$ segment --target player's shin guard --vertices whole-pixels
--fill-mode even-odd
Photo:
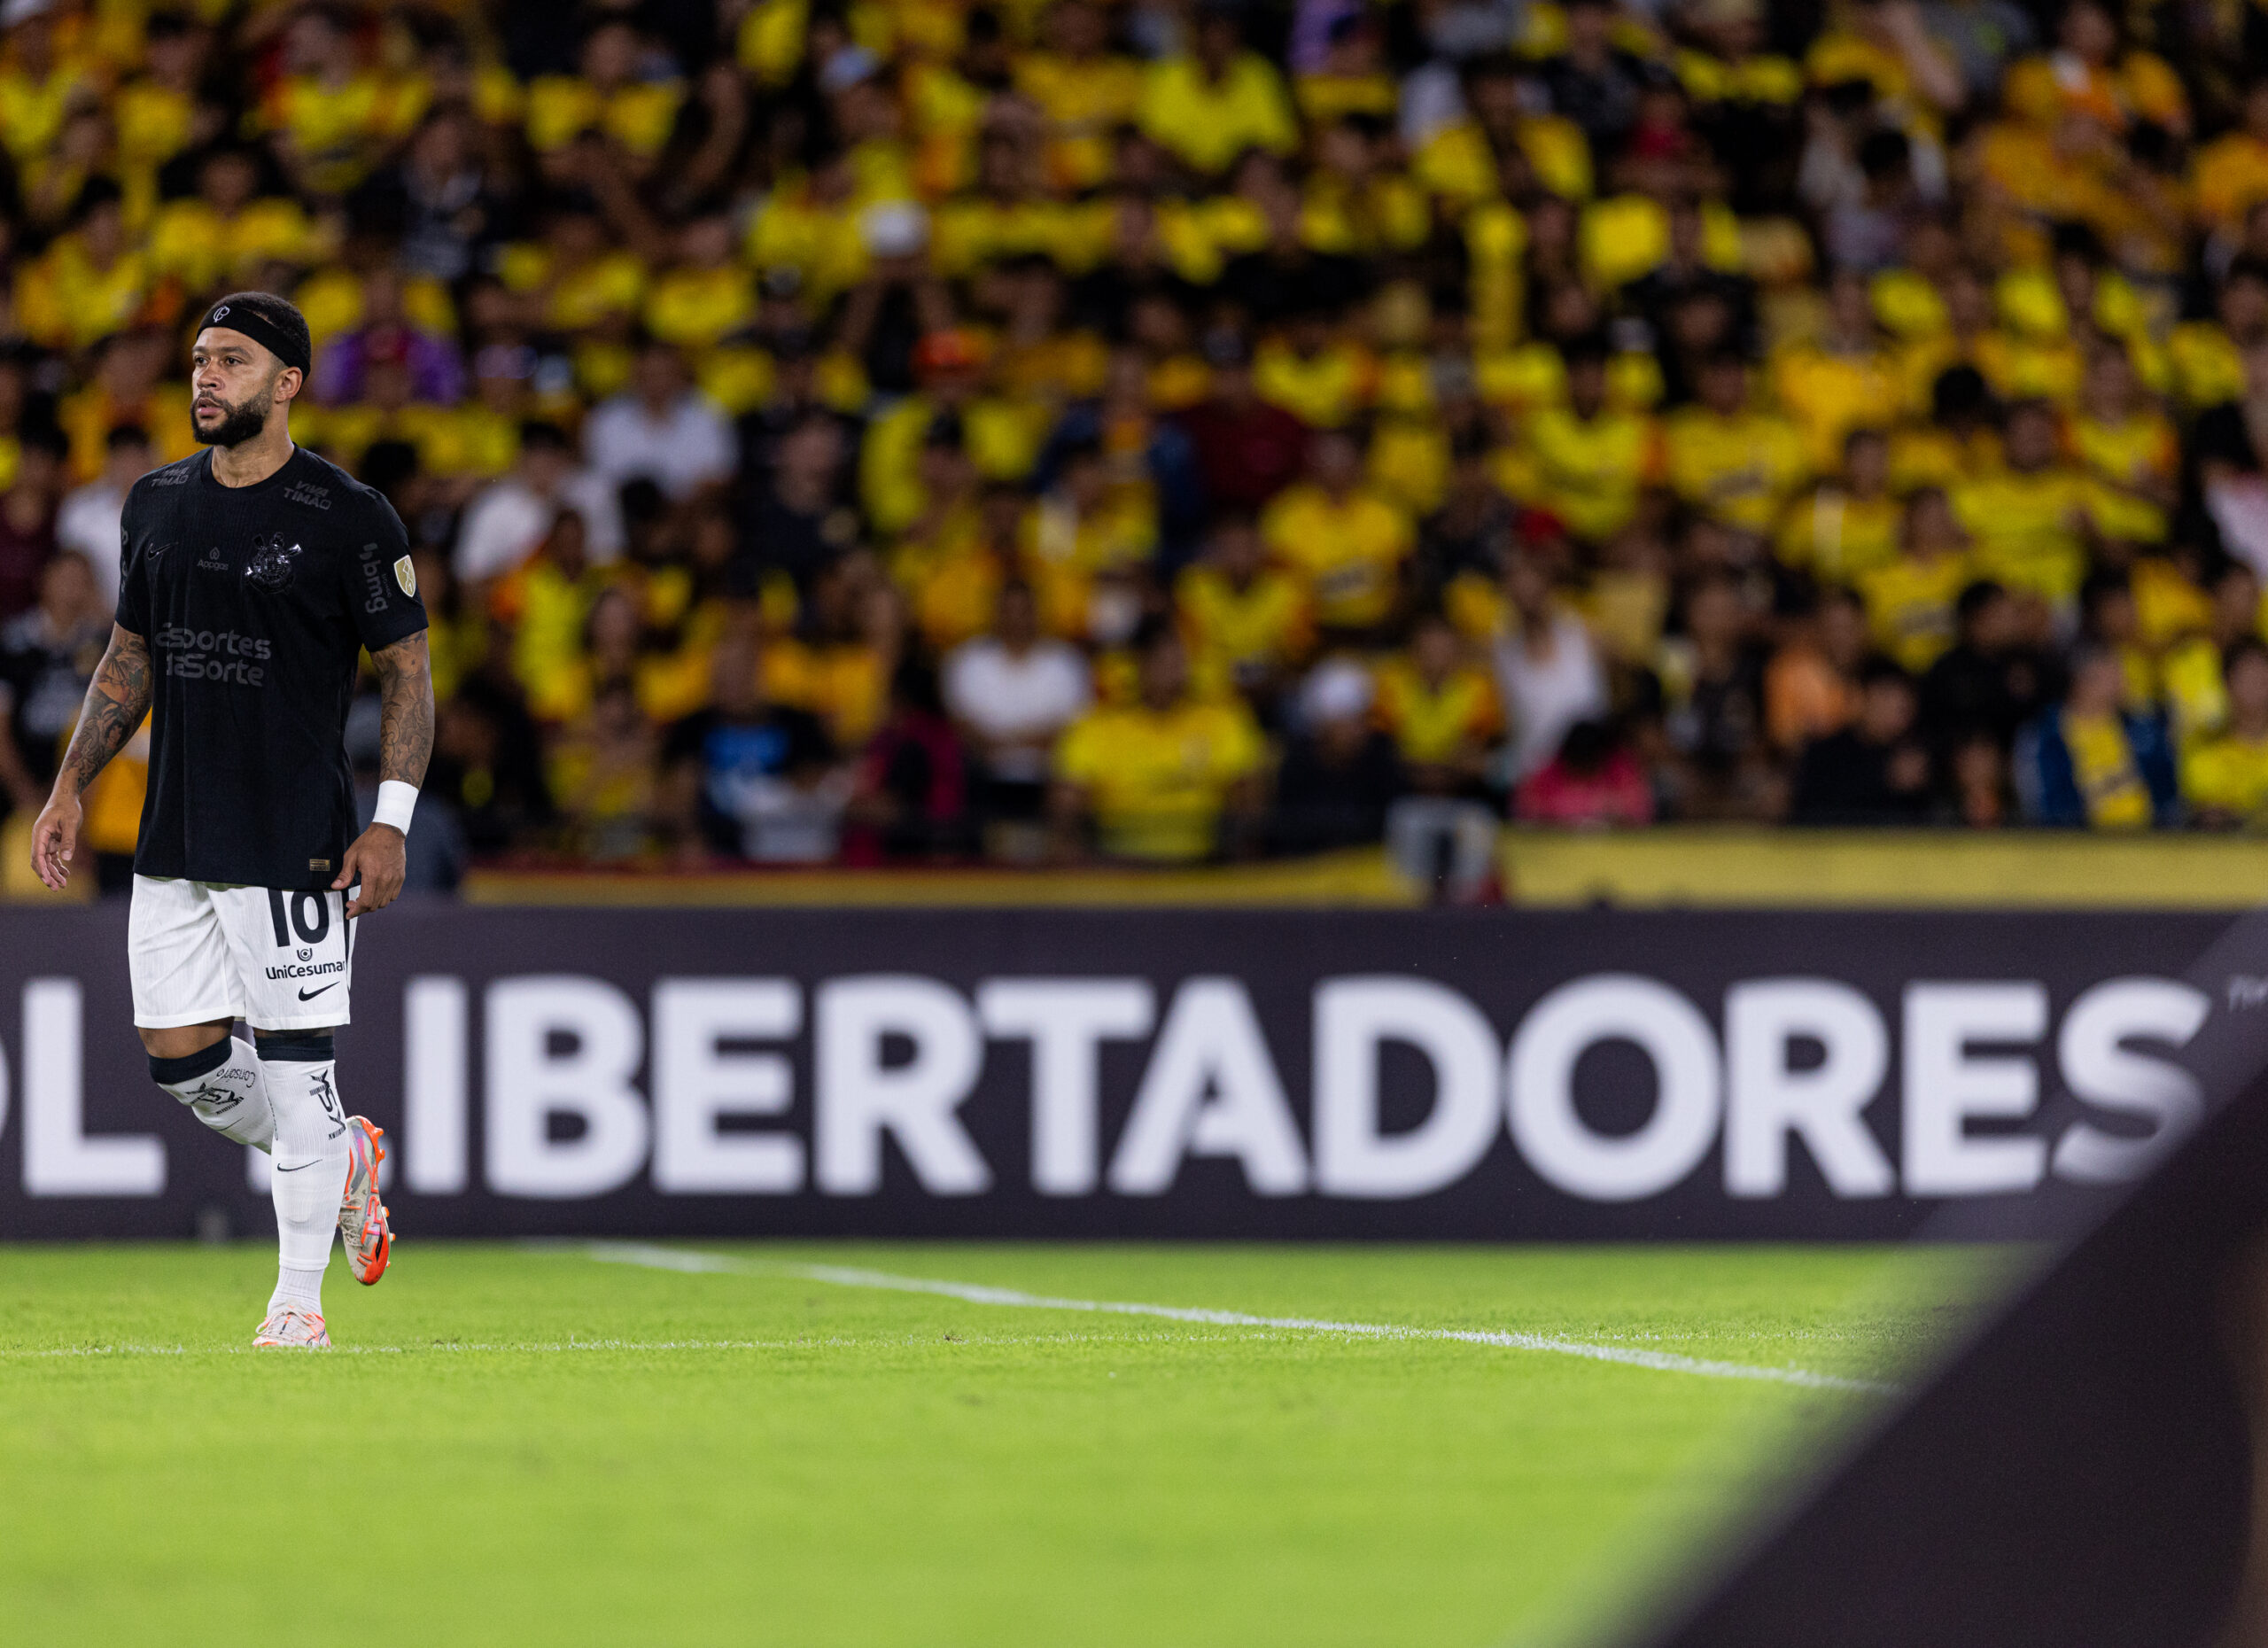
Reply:
[[[327,1263],[349,1168],[347,1122],[337,1089],[331,1035],[326,1031],[284,1032],[260,1038],[259,1055],[276,1121],[272,1196],[277,1217],[281,1272],[275,1302],[320,1312],[320,1278]]]
[[[233,1140],[272,1152],[276,1123],[257,1053],[241,1038],[224,1038],[206,1049],[183,1058],[149,1058],[152,1080],[194,1112],[206,1126]]]

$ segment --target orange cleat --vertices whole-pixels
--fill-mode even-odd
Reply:
[[[365,1286],[375,1284],[385,1271],[389,1261],[392,1240],[387,1210],[379,1200],[377,1169],[386,1154],[379,1142],[384,1131],[361,1116],[348,1117],[350,1164],[339,1218],[339,1229],[350,1269],[355,1279]]]

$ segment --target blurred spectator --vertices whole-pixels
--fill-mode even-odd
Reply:
[[[575,510],[561,509],[535,554],[497,586],[490,600],[491,611],[509,627],[514,637],[511,664],[531,712],[540,720],[556,723],[571,718],[586,706],[589,683],[577,668],[589,641],[588,628],[605,582],[589,561],[586,525]]]
[[[939,696],[935,672],[921,660],[909,657],[899,664],[890,680],[888,710],[858,764],[855,787],[848,805],[843,857],[848,863],[949,859],[967,855],[973,843],[968,766],[959,737]]]
[[[2259,827],[2268,820],[2268,645],[2249,635],[2231,645],[2225,661],[2226,719],[2218,731],[2192,742],[2180,754],[2181,796],[2200,823],[2209,828]]]
[[[422,330],[406,315],[404,285],[400,271],[385,265],[365,271],[361,281],[359,324],[323,345],[309,384],[323,406],[345,406],[363,400],[369,393],[369,375],[375,363],[399,364],[406,372],[410,400],[448,406],[462,399],[467,387],[462,360],[453,342]]]
[[[768,703],[761,688],[761,653],[742,636],[718,646],[711,704],[669,729],[663,758],[692,812],[699,837],[718,852],[758,863],[812,863],[834,858],[850,782],[820,721],[807,711]]]
[[[1154,498],[1147,487],[1115,478],[1099,443],[1085,443],[1063,454],[1055,480],[1029,512],[1021,539],[1040,597],[1044,624],[1053,633],[1108,648],[1125,643],[1144,614],[1158,541]]]
[[[1854,587],[1896,559],[1899,548],[1902,509],[1891,490],[1890,442],[1884,431],[1865,425],[1852,431],[1843,442],[1840,473],[1824,480],[1789,509],[1778,532],[1776,547],[1783,562],[1821,582]]]
[[[0,496],[0,621],[28,610],[37,602],[43,570],[55,550],[55,501],[60,490],[66,447],[60,434],[43,431],[27,436],[20,443],[12,482]]]
[[[1604,338],[1594,334],[1572,341],[1566,347],[1566,405],[1541,407],[1527,424],[1523,447],[1513,455],[1514,488],[1537,509],[1550,512],[1578,539],[1602,543],[1632,525],[1646,490],[1661,483],[1664,460],[1659,429],[1652,417],[1610,405],[1610,353]]]
[[[1605,679],[1595,644],[1581,618],[1560,605],[1547,568],[1533,557],[1514,557],[1504,571],[1506,633],[1495,641],[1493,658],[1502,705],[1512,732],[1508,776],[1514,784],[1542,766],[1556,754],[1568,729],[1579,721],[1604,715],[1608,707]]]
[[[481,135],[469,110],[447,105],[428,114],[408,144],[400,164],[364,186],[362,209],[369,214],[383,201],[382,214],[401,221],[401,263],[406,271],[445,283],[459,282],[473,270],[478,249],[492,240],[502,227],[502,205],[491,192],[478,149]]]
[[[1748,363],[1736,353],[1725,348],[1706,360],[1698,371],[1697,403],[1670,415],[1665,431],[1669,483],[1680,500],[1731,526],[1756,533],[1767,532],[1809,468],[1801,435],[1785,418],[1751,408]]]
[[[1966,541],[1942,489],[1925,486],[1910,494],[1900,514],[1897,558],[1871,569],[1860,579],[1873,643],[1913,674],[1928,671],[1955,641],[1957,602],[1975,576]]]
[[[1220,173],[1249,147],[1288,154],[1296,145],[1299,134],[1279,73],[1268,60],[1244,48],[1238,12],[1214,3],[1200,10],[1192,27],[1189,52],[1152,65],[1145,80],[1139,113],[1141,130],[1200,176]]]
[[[2017,821],[2016,801],[2012,789],[2008,750],[1989,733],[1977,732],[1959,742],[1946,764],[1946,799],[1938,814],[1943,822],[1970,828],[1998,828]]]
[[[1794,780],[1789,821],[1800,824],[1902,825],[1922,822],[1930,803],[1929,752],[1915,734],[1917,702],[1913,681],[1892,660],[1878,657],[1868,660],[1860,673],[1857,713],[1848,727],[1814,740],[1805,747]]]
[[[111,636],[110,610],[83,556],[67,550],[55,555],[41,571],[37,604],[0,625],[0,793],[14,810],[35,815],[43,806],[69,734],[75,726],[85,693]]]
[[[1982,730],[2008,750],[2017,730],[2061,694],[2060,672],[2025,638],[2023,610],[2003,587],[1988,579],[1970,583],[1957,598],[1955,642],[1930,668],[1921,684],[1920,724],[1922,735],[1935,749],[1946,750],[1970,733]]]
[[[1374,686],[1367,672],[1349,661],[1335,658],[1318,666],[1303,683],[1299,695],[1297,729],[1289,738],[1278,779],[1270,828],[1270,845],[1281,852],[1309,852],[1372,843],[1383,836],[1387,810],[1407,786],[1394,740],[1378,727],[1373,712]]]
[[[509,677],[495,667],[503,647],[492,647],[484,671],[466,677],[456,693],[438,708],[434,754],[421,796],[432,793],[453,805],[463,827],[468,845],[475,853],[497,854],[533,845],[552,824],[555,815],[544,768],[540,735]]]
[[[1362,643],[1376,639],[1397,617],[1404,595],[1404,565],[1415,547],[1414,528],[1405,513],[1382,494],[1363,484],[1361,447],[1350,432],[1322,428],[1309,437],[1305,478],[1276,495],[1261,521],[1262,536],[1277,558],[1303,578],[1311,593],[1315,621],[1324,640]]]
[[[2067,612],[2072,607],[2099,530],[2096,516],[2100,488],[2084,471],[2062,460],[2056,416],[2045,401],[2028,400],[2009,408],[2004,425],[2005,467],[1959,485],[1952,492],[1954,509],[1971,540],[1979,569],[2012,592],[2030,595]]]
[[[781,572],[807,595],[815,572],[850,548],[858,535],[858,522],[845,496],[846,454],[839,420],[815,411],[786,432],[777,443],[768,479],[756,493],[747,514],[744,537],[750,548],[750,571]]]
[[[63,396],[56,409],[56,419],[69,439],[68,479],[77,485],[97,479],[108,460],[107,439],[113,430],[130,425],[141,427],[150,437],[156,462],[171,462],[190,455],[198,448],[189,424],[186,385],[164,385],[159,381],[168,364],[168,339],[158,328],[137,328],[113,334],[101,344],[85,385]]]
[[[661,341],[649,341],[636,354],[629,388],[594,407],[585,424],[583,445],[591,470],[613,485],[637,477],[651,478],[673,500],[684,501],[703,487],[721,485],[733,473],[737,455],[733,426],[715,404],[690,384],[679,349]]]
[[[1808,743],[1843,729],[1859,711],[1861,695],[1860,672],[1868,648],[1865,612],[1860,600],[1846,590],[1830,589],[1812,606],[1789,618],[1783,640],[1766,669],[1765,686],[1767,731],[1775,749],[1799,753]]]
[[[981,810],[989,820],[1018,822],[1037,820],[1044,811],[1051,758],[1058,738],[1089,706],[1091,689],[1087,665],[1073,647],[1040,634],[1036,598],[1029,586],[1019,581],[1001,587],[991,633],[964,644],[946,662],[944,700],[967,741],[981,785]]]
[[[1683,602],[1684,636],[1672,653],[1666,683],[1670,692],[1665,730],[1676,758],[1680,809],[1688,818],[1752,820],[1767,816],[1772,805],[1762,697],[1762,669],[1736,583],[1729,574],[1719,572],[1697,583]]]
[[[1155,415],[1148,362],[1138,350],[1121,347],[1111,354],[1099,399],[1073,408],[1058,424],[1035,470],[1035,478],[1044,487],[1063,455],[1091,446],[1103,453],[1116,481],[1146,485],[1153,493],[1161,571],[1175,572],[1189,559],[1204,524],[1206,499],[1196,447],[1183,426]]]
[[[578,854],[601,863],[634,859],[644,851],[654,804],[659,737],[641,706],[633,683],[622,675],[610,675],[592,688],[586,709],[562,728],[549,758],[550,789],[573,836]]]
[[[1406,651],[1382,663],[1375,675],[1379,719],[1394,740],[1414,789],[1433,795],[1459,795],[1476,789],[1502,727],[1502,712],[1488,673],[1465,660],[1464,642],[1446,618],[1430,614],[1417,620]]]
[[[1515,795],[1514,815],[1522,823],[1567,828],[1634,827],[1652,822],[1655,801],[1642,766],[1612,720],[1587,719],[1571,725],[1554,758],[1523,780]]]
[[[1257,526],[1249,516],[1227,512],[1217,518],[1203,560],[1182,571],[1175,589],[1177,616],[1198,667],[1217,672],[1258,704],[1270,704],[1290,674],[1304,659],[1314,643],[1312,602],[1303,580],[1270,564]]]
[[[2261,580],[2248,566],[2228,562],[2210,579],[2203,611],[2182,614],[2177,621],[2182,632],[2158,658],[2158,680],[2175,732],[2185,740],[2219,728],[2229,714],[2229,703],[2225,688],[2225,661],[2233,649],[2249,639],[2268,639],[2268,607],[2264,607]]]
[[[2153,714],[2139,714],[2121,707],[2126,687],[2123,670],[2116,655],[2093,649],[2077,658],[2065,702],[2027,727],[2015,755],[2015,777],[2029,818],[2041,824],[2116,830],[2144,829],[2171,812],[2178,798],[2172,753],[2162,721]]]
[[[1181,416],[1195,451],[1208,503],[1214,508],[1258,512],[1297,476],[1307,456],[1307,428],[1296,416],[1260,399],[1254,387],[1249,346],[1232,331],[1208,335],[1204,351],[1210,371],[1210,396]]]
[[[1619,151],[1623,137],[1637,121],[1640,99],[1655,71],[1612,42],[1618,11],[1610,0],[1573,0],[1565,7],[1565,50],[1542,64],[1541,78],[1554,113],[1575,123],[1590,143],[1595,165],[1601,165]]]
[[[1923,0],[1922,19],[1930,38],[1945,50],[1959,70],[1971,102],[1986,97],[1996,89],[2007,63],[2031,50],[2038,36],[2031,15],[2012,0]]]
[[[128,488],[154,465],[148,436],[138,425],[125,424],[113,428],[106,438],[105,470],[97,478],[66,494],[57,515],[55,534],[58,547],[84,557],[105,607],[115,607],[119,586],[123,509]]]
[[[1477,430],[1461,435],[1453,444],[1441,506],[1421,525],[1413,572],[1414,597],[1423,604],[1439,603],[1452,583],[1468,575],[1491,586],[1498,582],[1512,546],[1518,509],[1495,478],[1486,433]]]
[[[1257,810],[1262,749],[1258,729],[1240,703],[1200,702],[1191,696],[1185,648],[1169,626],[1158,625],[1138,641],[1137,696],[1130,704],[1098,706],[1072,725],[1057,748],[1052,810],[1068,847],[1076,851],[1090,829],[1098,850],[1111,858],[1161,864],[1200,860],[1239,845],[1239,834]]]
[[[622,527],[614,488],[602,475],[576,467],[571,443],[555,424],[530,421],[519,429],[517,457],[510,474],[487,486],[467,506],[453,560],[454,574],[469,585],[484,585],[519,566],[542,543],[560,509],[571,509],[584,524],[586,554],[600,564],[612,561],[622,550]]]

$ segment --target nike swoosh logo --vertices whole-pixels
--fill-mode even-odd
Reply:
[[[304,1002],[337,986],[335,982],[313,991],[303,989],[298,992],[299,1000]]]
[[[273,1170],[278,1172],[286,1172],[300,1170],[316,1164],[314,1161],[290,1167],[276,1164]]]

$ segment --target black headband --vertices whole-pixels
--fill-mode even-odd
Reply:
[[[297,340],[269,319],[260,309],[249,303],[224,301],[215,306],[206,316],[198,329],[222,327],[238,331],[266,346],[286,366],[298,368],[305,377],[311,369],[311,360],[304,331]]]

